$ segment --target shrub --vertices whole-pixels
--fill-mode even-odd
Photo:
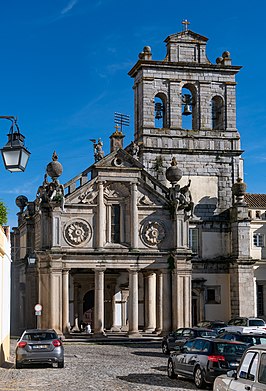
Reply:
[[[7,213],[7,209],[4,203],[5,202],[0,201],[0,225],[5,225],[7,222],[7,218],[8,214]]]

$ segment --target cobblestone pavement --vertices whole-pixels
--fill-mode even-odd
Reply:
[[[182,379],[169,379],[166,372],[167,364],[167,356],[163,355],[160,347],[160,343],[150,343],[142,344],[136,343],[124,345],[118,344],[106,345],[83,342],[65,342],[65,368],[61,369],[49,367],[28,367],[21,369],[16,369],[10,363],[10,368],[0,368],[0,390],[56,391],[74,391],[72,390],[85,391],[89,390],[98,391],[129,391],[133,390],[146,391],[150,390],[157,391],[190,390],[196,390],[193,381]],[[11,356],[10,361],[14,362],[14,355],[15,341],[11,342]]]

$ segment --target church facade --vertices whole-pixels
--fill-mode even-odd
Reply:
[[[153,60],[150,46],[145,46],[129,75],[134,81],[135,108],[134,141],[124,148],[122,131],[118,128],[110,137],[110,153],[104,157],[101,140],[95,141],[95,163],[64,185],[59,183],[62,167],[55,152],[47,168],[44,180],[37,191],[36,199],[30,202],[23,196],[17,197],[18,212],[18,226],[13,233],[13,286],[12,315],[13,333],[36,325],[35,306],[38,302],[42,307],[41,315],[37,316],[39,327],[51,327],[63,333],[79,330],[81,323],[90,325],[94,335],[103,335],[106,330],[125,331],[131,336],[137,336],[142,332],[164,334],[175,328],[193,325],[204,318],[227,320],[234,316],[257,316],[256,274],[263,264],[252,252],[253,234],[243,179],[243,164],[239,133],[236,127],[235,77],[241,67],[232,65],[230,53],[225,51],[213,65],[206,56],[207,38],[188,30],[186,25],[184,31],[166,37],[166,57],[159,61]],[[35,264],[28,263],[29,255],[34,255]]]

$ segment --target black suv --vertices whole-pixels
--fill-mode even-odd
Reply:
[[[175,331],[172,332],[166,336],[162,338],[162,350],[164,354],[168,354],[171,352],[170,351],[174,350],[176,346],[181,346],[187,341],[191,339],[193,339],[197,337],[212,337],[214,338],[218,335],[215,331],[210,329],[204,328],[192,327],[194,328],[180,328]]]
[[[174,378],[178,375],[194,379],[195,386],[202,389],[208,384],[212,384],[217,376],[224,374],[228,371],[237,369],[240,362],[241,358],[247,347],[245,343],[228,341],[220,339],[196,338],[196,339],[188,341],[181,347],[178,347],[176,352],[172,352],[168,360],[167,372],[170,378]]]

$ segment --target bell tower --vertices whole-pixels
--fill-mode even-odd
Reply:
[[[213,65],[209,60],[206,53],[207,38],[188,29],[189,21],[183,21],[183,31],[170,35],[165,39],[166,47],[166,55],[164,59],[158,61],[153,59],[151,48],[147,45],[139,55],[139,59],[129,73],[134,80],[135,106],[135,141],[141,145],[139,154],[140,160],[148,171],[169,187],[164,174],[174,155],[185,179],[191,179],[191,187],[197,187],[206,188],[206,192],[200,190],[197,195],[198,201],[202,201],[203,193],[215,200],[217,214],[230,207],[232,203],[231,187],[238,177],[243,177],[240,143],[240,137],[236,127],[236,106],[235,91],[236,85],[235,76],[242,67],[232,65],[230,53],[225,50]],[[161,165],[159,176],[155,172],[159,158]]]

